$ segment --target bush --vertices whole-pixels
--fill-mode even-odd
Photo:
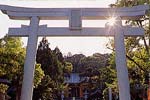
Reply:
[[[1,82],[0,87],[0,93],[6,93],[7,89],[8,89],[8,85],[2,84]]]

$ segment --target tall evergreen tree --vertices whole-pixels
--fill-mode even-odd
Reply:
[[[39,44],[37,52],[36,61],[41,64],[41,68],[44,70],[45,76],[42,81],[40,85],[35,89],[34,90],[34,95],[33,99],[36,100],[40,99],[39,98],[43,100],[52,100],[56,99],[59,100],[60,98],[62,88],[63,90],[64,82],[64,72],[65,72],[70,69],[69,68],[68,66],[73,66],[64,61],[64,60],[63,56],[58,47],[57,47],[53,50],[50,49],[49,45],[48,40],[44,37],[40,43]]]

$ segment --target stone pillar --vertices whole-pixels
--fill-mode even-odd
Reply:
[[[112,90],[109,86],[109,100],[112,100]]]
[[[61,94],[61,100],[64,100],[64,91],[62,91]]]
[[[30,21],[29,35],[28,40],[27,49],[25,61],[24,68],[23,82],[22,87],[21,96],[21,100],[32,100],[33,91],[33,87],[34,83],[33,84],[34,74],[35,66],[36,54],[37,44],[38,38],[37,34],[39,23],[39,18],[37,17],[32,17]]]
[[[126,63],[126,54],[125,50],[124,37],[124,33],[122,29],[122,22],[120,18],[118,18],[116,22],[116,24],[114,29],[115,33],[114,31],[115,35],[114,33],[115,37],[114,35],[115,49],[116,55],[115,59],[116,61],[117,77],[118,81],[119,93],[119,99],[122,100],[130,100],[130,88],[129,84],[128,71]]]
[[[84,95],[84,100],[87,100],[88,96],[88,92],[89,91],[85,90]]]

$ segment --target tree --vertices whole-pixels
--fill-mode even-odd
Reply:
[[[86,57],[85,55],[81,54],[76,54],[65,58],[65,60],[72,63],[73,64],[73,68],[77,70],[73,70],[74,72],[79,73],[79,75],[83,77],[87,77],[86,80],[87,83],[88,81],[88,87],[87,85],[88,92],[92,94],[93,93],[96,91],[100,91],[100,95],[104,96],[106,99],[106,89],[109,87],[113,87],[111,88],[116,89],[116,82],[117,84],[116,77],[116,72],[114,66],[111,66],[115,63],[110,61],[110,57],[114,58],[112,57],[115,57],[109,54],[105,54],[95,53],[91,56]],[[91,96],[90,95],[89,100],[93,99],[93,96]],[[104,94],[101,93],[103,93],[104,91]],[[112,84],[113,82],[113,86]]]
[[[107,66],[108,62],[109,54],[105,54],[95,53],[91,56],[85,57],[80,60],[80,62],[79,62],[81,67],[79,69],[82,73],[83,68],[85,70],[90,68],[93,69],[97,70],[98,69],[102,67],[103,67]]]
[[[76,54],[71,56],[71,51],[69,54],[65,59],[66,62],[70,62],[73,66],[73,71],[75,72],[79,72],[79,68],[81,67],[81,62],[80,64],[81,59],[85,58],[86,56],[82,54]]]
[[[131,37],[125,38],[126,51],[127,63],[129,75],[131,89],[131,93],[132,99],[136,99],[140,96],[142,95],[144,99],[146,96],[143,95],[143,91],[145,95],[148,83],[147,81],[148,79],[148,74],[150,71],[149,65],[150,59],[150,26],[149,13],[142,18],[141,18],[134,20],[127,20],[125,24],[133,26],[136,26],[141,27],[145,29],[145,35],[142,37]],[[148,4],[150,3],[149,0],[117,0],[119,1],[115,3],[116,7],[121,7],[125,6],[126,7],[130,7],[138,5],[147,3]],[[111,46],[108,47],[112,49],[112,50],[116,50],[115,49],[113,45],[113,41],[111,39]]]
[[[60,99],[60,94],[65,84],[64,83],[64,72],[70,72],[72,70],[72,66],[71,63],[69,63],[65,62],[61,52],[60,51],[58,47],[57,47],[53,50],[50,49],[49,45],[48,40],[44,37],[41,42],[40,42],[38,47],[36,59],[37,63],[40,63],[43,70],[45,74],[45,76],[42,81],[40,85],[36,88],[34,90],[34,95],[33,99],[36,100],[40,99],[49,100],[57,99],[58,100]]]
[[[22,83],[23,73],[24,60],[25,56],[25,48],[21,47],[23,46],[21,40],[21,38],[9,37],[6,35],[5,37],[0,39],[0,78],[2,79],[6,79],[10,81],[11,83],[8,90],[11,91],[8,93],[11,94],[16,94],[16,96],[12,97],[12,100],[14,100],[16,97],[16,100],[18,100],[20,96],[21,87]],[[35,87],[40,83],[41,79],[44,75],[43,71],[40,69],[40,65],[38,63],[36,66],[35,77],[35,81],[34,79],[35,84],[34,85]],[[10,90],[15,90],[12,88],[15,88],[16,91],[12,91]]]
[[[23,67],[23,62],[25,51],[24,51],[25,49],[21,47],[21,43],[20,38],[12,38],[5,36],[4,38],[0,39],[0,57],[1,55],[0,59],[1,57],[0,62],[1,62],[0,65],[1,63],[0,70],[0,74],[1,74],[0,76],[3,77],[10,79],[12,79],[12,77],[13,77],[18,73],[16,72],[20,72],[21,70],[22,65]]]

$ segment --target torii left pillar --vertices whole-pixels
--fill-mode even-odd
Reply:
[[[33,83],[34,75],[35,64],[36,56],[36,51],[37,47],[38,35],[37,35],[39,24],[39,18],[36,16],[32,17],[31,17],[30,21],[29,34],[28,40],[27,49],[26,57],[24,67],[24,72],[23,81],[21,93],[21,100],[32,100],[33,90],[34,81]]]

